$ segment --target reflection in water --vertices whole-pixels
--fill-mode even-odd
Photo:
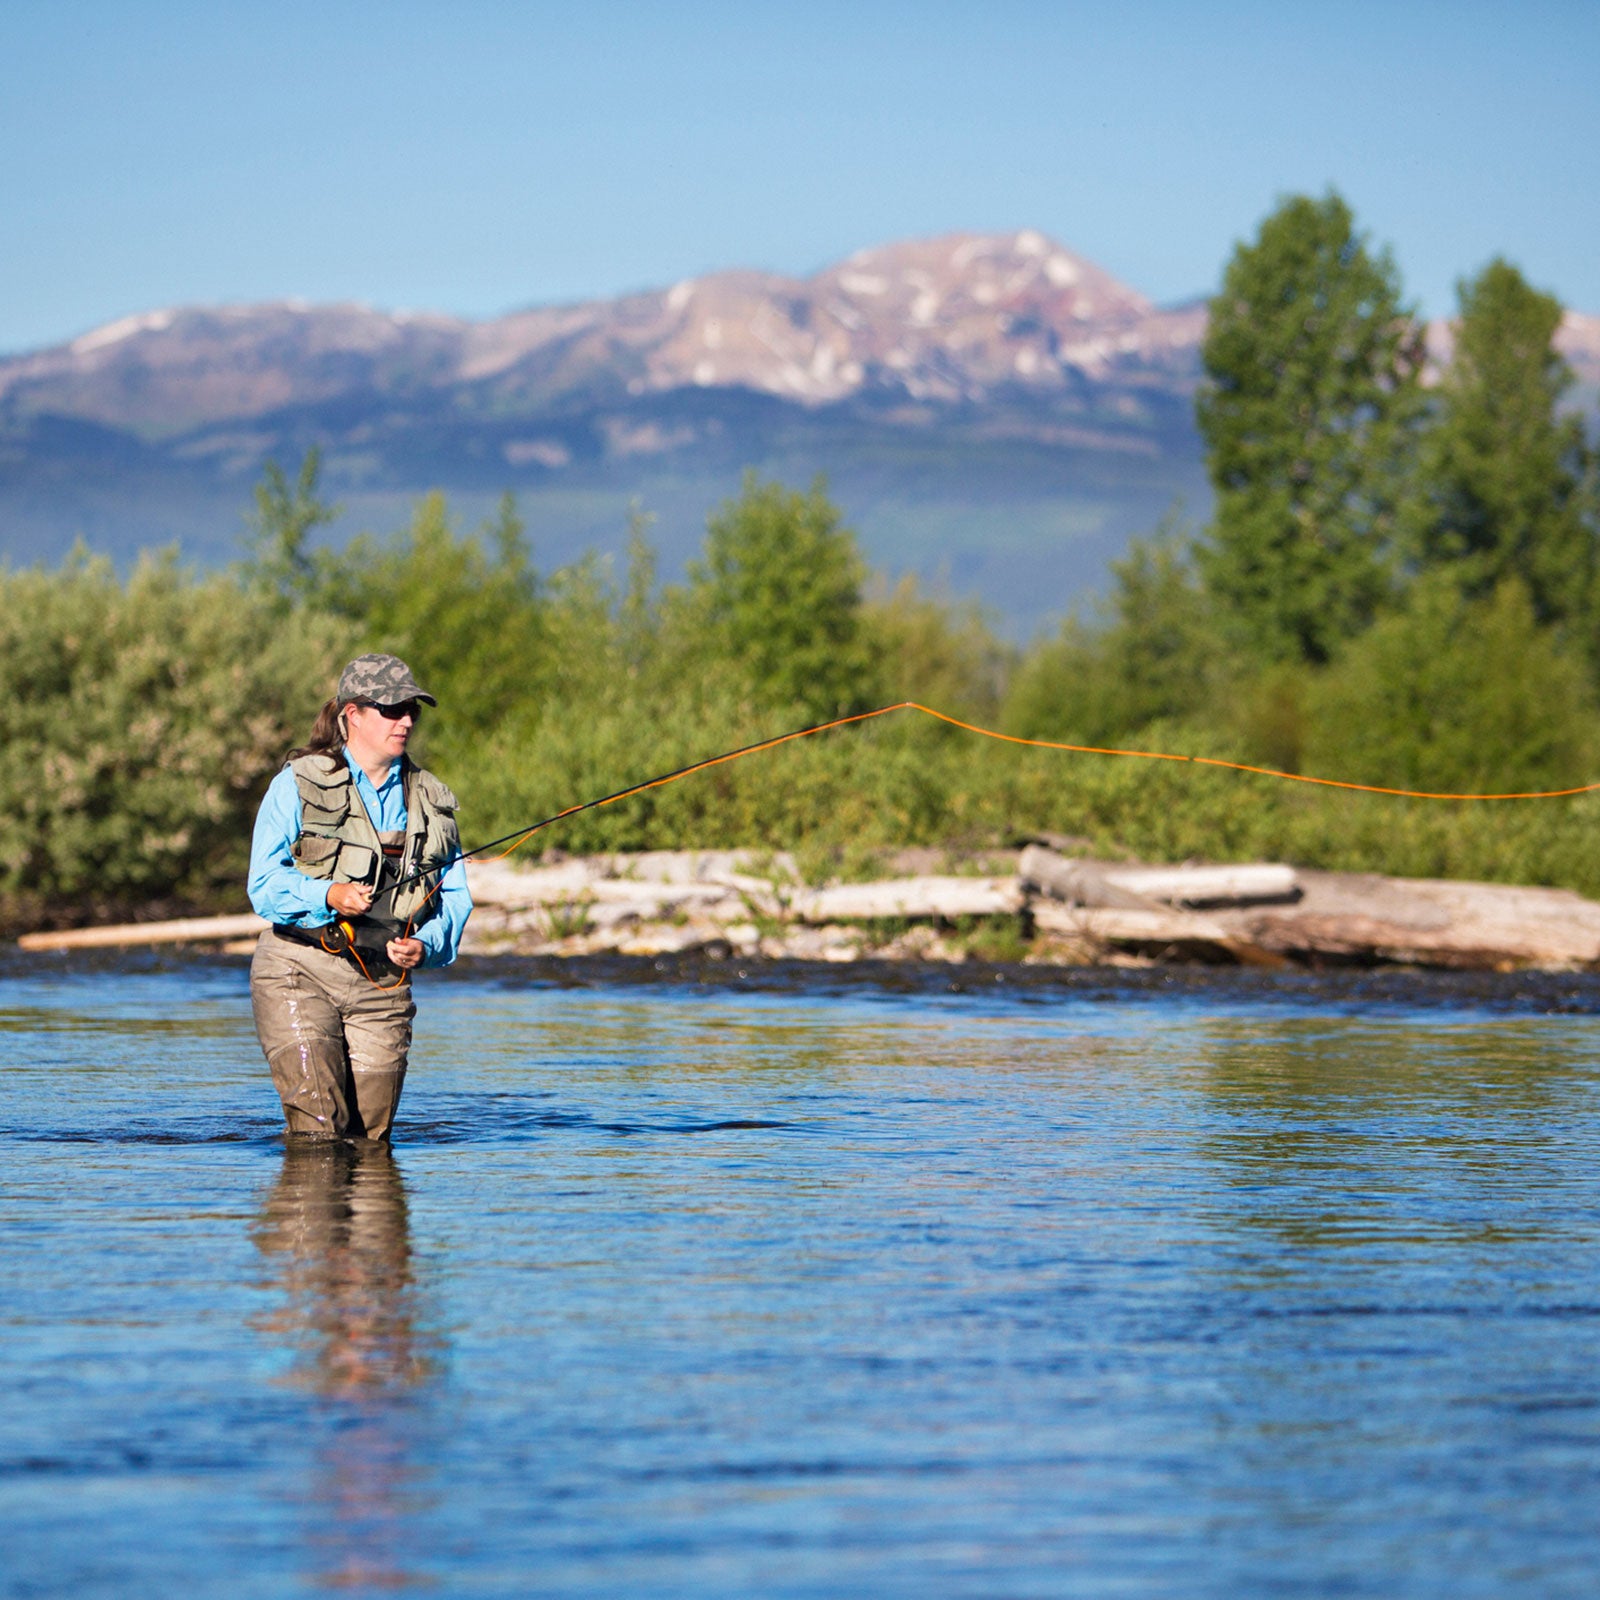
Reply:
[[[294,1352],[291,1381],[331,1405],[307,1418],[316,1460],[306,1496],[307,1541],[318,1557],[317,1583],[330,1587],[400,1587],[420,1579],[406,1555],[408,1524],[432,1501],[420,1485],[416,1446],[438,1370],[437,1344],[423,1329],[412,1265],[404,1184],[388,1146],[290,1140],[280,1174],[265,1198],[253,1231],[257,1245],[271,1264],[283,1304],[257,1326]]]
[[[1215,1366],[1222,1451],[1238,1473],[1243,1526],[1281,1529],[1277,1577],[1282,1588],[1324,1593],[1338,1583],[1297,1583],[1282,1571],[1343,1515],[1391,1527],[1389,1560],[1428,1546],[1413,1530],[1459,1518],[1447,1536],[1466,1552],[1475,1537],[1526,1541],[1513,1560],[1520,1573],[1465,1579],[1485,1595],[1583,1593],[1540,1578],[1528,1530],[1507,1507],[1561,1494],[1573,1461],[1592,1473],[1597,1397],[1591,1337],[1600,1309],[1594,1274],[1573,1264],[1594,1256],[1596,1219],[1573,1151],[1575,1129],[1593,1126],[1593,1026],[1479,1017],[1453,1022],[1403,1015],[1369,1020],[1261,1016],[1223,1021],[1189,1038],[1207,1117],[1195,1149],[1211,1173],[1194,1256],[1197,1305],[1226,1334]],[[1374,1592],[1440,1593],[1447,1586],[1404,1569]],[[1537,1491],[1496,1485],[1501,1463],[1515,1462]]]
[[[1552,1163],[1563,1125],[1587,1091],[1588,1079],[1570,1039],[1510,1022],[1451,1028],[1330,1024],[1316,1019],[1260,1019],[1217,1038],[1193,1038],[1214,1120],[1198,1148],[1217,1163],[1221,1179],[1242,1197],[1229,1208],[1235,1229],[1264,1229],[1274,1270],[1292,1271],[1305,1247],[1355,1249],[1482,1245],[1507,1239],[1520,1226],[1539,1238],[1551,1221],[1526,1203],[1528,1179]]]

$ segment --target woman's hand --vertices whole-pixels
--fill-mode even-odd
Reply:
[[[327,892],[327,903],[330,909],[345,917],[364,914],[371,905],[373,894],[371,887],[356,883],[340,883],[330,886]]]
[[[420,965],[424,955],[424,947],[421,941],[415,938],[402,938],[388,941],[386,951],[389,961],[398,968],[406,971]]]

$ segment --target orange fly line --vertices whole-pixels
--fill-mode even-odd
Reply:
[[[628,787],[598,799],[575,804],[527,828],[464,853],[461,859],[480,858],[499,860],[512,853],[537,832],[575,814],[605,806],[666,785],[699,772],[834,729],[909,710],[982,737],[1009,744],[1081,754],[1207,766],[1320,787],[1418,800],[1472,802],[1556,799],[1600,791],[1600,782],[1556,790],[1492,793],[1463,793],[1414,790],[1319,777],[1209,757],[1166,752],[1090,746],[1010,735],[958,719],[933,708],[908,700],[796,730],[688,765],[673,772]],[[496,856],[485,854],[501,845],[508,845]]]

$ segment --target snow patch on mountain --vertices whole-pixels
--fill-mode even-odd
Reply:
[[[171,326],[176,314],[170,310],[157,310],[124,317],[89,332],[72,341],[68,348],[74,355],[83,356],[119,343],[140,333],[149,331],[160,332]]]

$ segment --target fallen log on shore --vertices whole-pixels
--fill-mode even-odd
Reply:
[[[1291,964],[1288,954],[1268,946],[1218,916],[1174,909],[1077,908],[1046,902],[1033,907],[1034,925],[1039,932],[1064,936],[1070,944],[1086,947],[1091,953],[1113,949],[1136,952],[1157,960],[1189,960],[1266,967],[1285,967]]]
[[[1293,902],[1302,894],[1294,868],[1279,864],[1143,866],[1116,865],[1069,857],[1035,844],[1022,850],[1018,871],[1024,885],[1073,906],[1151,910],[1158,903],[1195,909],[1260,903]]]
[[[795,892],[787,905],[789,914],[810,924],[893,919],[934,919],[952,921],[966,917],[1016,916],[1023,911],[1025,895],[1018,878],[923,877],[870,883],[834,886],[817,890]]]
[[[1303,899],[1291,908],[1220,914],[1218,920],[1241,936],[1295,960],[1312,963],[1377,962],[1479,970],[1574,970],[1600,966],[1600,905],[1569,890],[1444,880],[1413,880],[1307,871],[1301,874]]]
[[[177,943],[230,942],[259,934],[268,924],[252,913],[205,918],[191,918],[24,934],[16,940],[21,949],[32,951],[54,951]]]
[[[1039,892],[1068,906],[1151,911],[1158,908],[1154,900],[1118,882],[1111,871],[1099,862],[1059,855],[1054,851],[1038,845],[1024,847],[1019,860],[1019,876],[1025,888]]]

